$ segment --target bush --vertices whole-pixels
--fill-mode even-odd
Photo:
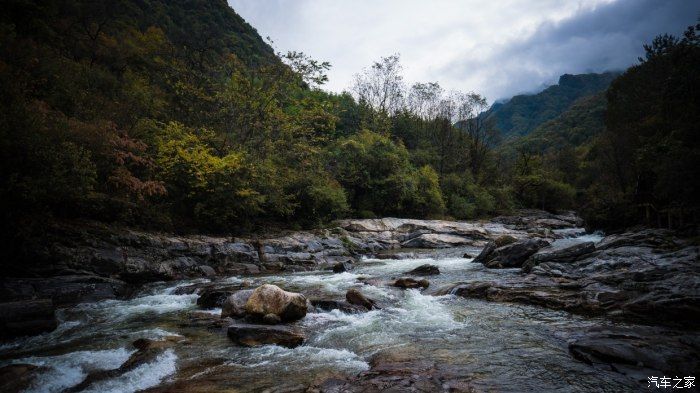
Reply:
[[[300,204],[295,213],[298,220],[307,224],[314,225],[322,224],[345,216],[349,210],[349,208],[344,190],[338,183],[331,179],[323,179],[317,184],[312,184],[303,189],[299,198]]]
[[[415,189],[406,202],[406,206],[412,206],[412,211],[417,215],[421,217],[430,217],[440,215],[445,211],[445,205],[439,185],[439,178],[437,173],[430,165],[426,165],[414,172]]]

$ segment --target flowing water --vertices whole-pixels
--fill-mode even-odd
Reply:
[[[234,346],[220,329],[208,329],[181,323],[196,310],[197,295],[177,295],[179,287],[207,281],[197,280],[149,286],[131,300],[113,300],[81,305],[60,311],[61,326],[53,332],[4,344],[0,348],[0,364],[28,363],[43,367],[30,392],[57,392],[78,384],[92,371],[116,369],[135,351],[130,344],[137,338],[161,339],[168,336],[184,336],[185,343],[166,350],[156,358],[119,376],[90,386],[90,392],[132,392],[159,385],[173,379],[193,378],[206,380],[221,388],[251,391],[307,385],[330,376],[351,376],[369,369],[369,359],[376,354],[391,353],[414,359],[426,359],[449,365],[471,379],[476,388],[492,391],[634,391],[639,387],[619,374],[598,370],[575,360],[568,353],[566,340],[558,333],[567,330],[588,328],[602,321],[535,307],[495,303],[452,296],[434,296],[415,290],[401,290],[382,285],[371,285],[368,280],[388,281],[404,272],[426,263],[437,265],[442,274],[430,277],[431,289],[459,281],[483,280],[504,275],[520,274],[516,269],[490,270],[465,258],[439,258],[433,259],[380,260],[365,259],[350,273],[313,272],[268,276],[223,278],[219,281],[234,284],[247,280],[253,285],[272,282],[287,290],[303,292],[310,298],[342,299],[347,289],[357,288],[380,304],[382,309],[359,314],[348,314],[337,311],[310,313],[296,324],[308,335],[305,345],[292,349],[275,346],[248,348]],[[589,236],[578,240],[599,240]]]

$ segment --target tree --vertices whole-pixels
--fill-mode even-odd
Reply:
[[[399,55],[396,54],[382,58],[360,74],[355,75],[355,81],[352,89],[360,105],[365,108],[365,115],[367,119],[366,127],[378,130],[387,130],[390,125],[389,117],[395,114],[403,108],[404,92],[404,85]]]
[[[458,128],[469,135],[469,150],[470,168],[473,178],[478,180],[481,171],[490,149],[497,136],[495,129],[489,125],[486,117],[481,115],[488,107],[486,99],[475,93],[470,93],[466,94],[457,94],[456,99],[457,108],[456,111],[456,123]]]

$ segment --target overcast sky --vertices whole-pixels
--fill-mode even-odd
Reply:
[[[317,59],[331,61],[330,81],[324,88],[339,92],[350,88],[354,75],[383,56],[399,52],[407,83],[437,81],[445,88],[479,92],[492,101],[525,92],[533,92],[555,82],[562,73],[581,73],[623,69],[635,63],[643,52],[642,45],[661,33],[680,34],[687,26],[695,23],[700,15],[700,0],[489,0],[228,0],[232,7],[265,37],[270,36],[277,51],[299,50]]]

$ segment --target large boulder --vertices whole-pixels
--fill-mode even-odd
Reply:
[[[271,344],[292,348],[296,347],[302,344],[305,339],[303,335],[295,331],[291,327],[285,326],[274,326],[251,324],[235,324],[228,327],[227,336],[237,344],[243,346],[252,347]]]
[[[227,297],[225,301],[223,302],[222,307],[221,318],[231,317],[236,318],[244,317],[246,312],[245,307],[248,300],[254,291],[255,290],[249,289],[241,290],[234,293]]]
[[[561,263],[574,262],[578,258],[584,255],[590,254],[596,250],[593,242],[585,242],[559,249],[553,249],[546,247],[541,249],[530,257],[522,266],[523,270],[527,272],[531,271],[533,267],[545,262],[552,262]]]
[[[521,267],[524,262],[532,255],[542,248],[549,245],[548,241],[541,239],[526,239],[511,243],[498,248],[496,242],[488,242],[481,254],[473,261],[481,263],[490,268],[508,268]]]
[[[357,289],[351,288],[346,293],[346,299],[348,303],[366,308],[368,310],[375,308],[377,308],[376,304],[374,300],[368,298]]]
[[[273,314],[279,317],[282,322],[288,322],[298,320],[304,317],[307,312],[307,301],[305,296],[301,294],[285,291],[274,285],[264,284],[254,290],[248,299],[245,306],[246,313],[254,317],[262,318],[269,314]]]
[[[50,299],[39,299],[0,303],[0,338],[12,338],[21,336],[34,335],[56,329],[58,322],[55,316],[55,309],[53,303]]]

